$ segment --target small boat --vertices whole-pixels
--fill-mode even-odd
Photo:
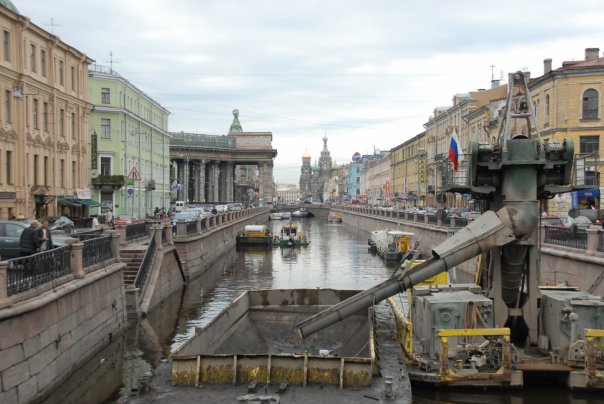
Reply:
[[[281,212],[274,212],[269,214],[269,220],[282,220],[282,217],[283,213]]]
[[[368,242],[369,250],[378,254],[386,261],[400,261],[409,254],[416,252],[413,250],[412,241],[413,233],[397,230],[376,230],[372,232]]]
[[[284,247],[288,247],[307,246],[310,242],[307,237],[302,231],[298,229],[296,224],[291,222],[286,223],[288,224],[283,225],[279,235],[275,235],[273,239],[273,245]]]
[[[331,214],[333,215],[329,215],[327,219],[328,223],[342,223],[342,219],[340,215],[336,214]]]
[[[266,225],[246,225],[243,232],[239,233],[236,237],[236,245],[271,245],[273,237],[270,231]]]
[[[293,212],[291,214],[292,217],[308,217],[310,214],[311,213],[304,208],[300,208],[300,209]]]
[[[282,212],[281,219],[284,220],[290,220],[292,215],[291,212]]]

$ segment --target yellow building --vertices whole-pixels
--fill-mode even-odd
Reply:
[[[425,206],[427,189],[427,171],[428,153],[426,132],[422,132],[403,143],[391,149],[393,177],[393,204],[398,207],[421,206]]]
[[[591,203],[595,201],[596,207],[601,207],[599,195],[601,183],[599,178],[604,171],[604,166],[600,160],[604,150],[601,139],[603,132],[602,112],[604,105],[604,57],[600,57],[598,48],[586,48],[584,60],[564,61],[561,67],[552,70],[552,59],[545,59],[543,75],[530,80],[529,87],[537,114],[538,128],[542,139],[561,141],[569,138],[574,144],[576,158],[586,157],[586,172],[599,173],[594,179],[594,193],[580,193],[576,199],[580,208],[589,208]],[[571,206],[571,195],[559,195],[550,204],[549,210],[564,215]]]
[[[64,214],[77,215],[85,210],[85,205],[75,204],[59,205],[60,196],[79,197],[83,200],[89,198],[87,167],[88,151],[88,118],[91,108],[88,100],[88,65],[93,61],[85,55],[34,24],[26,17],[19,14],[16,8],[8,1],[2,1],[0,7],[1,41],[0,50],[0,168],[0,218],[5,219],[21,215],[28,217]]]

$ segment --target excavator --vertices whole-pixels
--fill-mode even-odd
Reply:
[[[530,77],[528,72],[509,73],[507,99],[500,118],[498,135],[487,142],[473,141],[470,145],[470,159],[463,181],[451,181],[448,191],[470,193],[490,209],[431,251],[431,257],[416,265],[405,264],[403,269],[385,281],[307,319],[297,325],[300,336],[304,338],[341,320],[386,299],[393,305],[410,379],[446,386],[485,386],[522,387],[524,375],[529,372],[558,372],[566,375],[570,389],[600,389],[604,387],[604,347],[604,304],[601,298],[573,288],[545,288],[540,286],[539,214],[541,201],[559,194],[584,188],[576,184],[573,141],[542,140],[528,84]],[[478,285],[429,284],[433,279],[466,261],[479,256],[489,263]],[[406,291],[412,295],[407,308],[409,315],[400,315],[402,308],[392,303],[393,298]]]

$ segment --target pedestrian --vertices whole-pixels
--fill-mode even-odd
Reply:
[[[48,227],[48,219],[42,219],[41,226],[38,230],[38,235],[40,246],[40,251],[44,251],[52,249],[54,247],[52,239],[51,231]]]
[[[33,254],[39,251],[40,244],[39,239],[37,228],[38,228],[38,222],[35,220],[33,220],[30,226],[23,230],[20,237],[20,256],[28,256]]]
[[[97,216],[95,216],[97,215],[93,216],[92,221],[92,229],[97,229],[99,225],[99,222]]]

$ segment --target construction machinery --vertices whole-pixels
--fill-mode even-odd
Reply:
[[[566,374],[569,386],[574,389],[604,387],[604,373],[599,370],[604,364],[602,339],[604,335],[604,304],[601,298],[573,289],[540,288],[539,215],[540,201],[558,194],[580,189],[574,165],[574,147],[571,141],[545,141],[541,139],[533,103],[528,87],[529,73],[519,72],[509,75],[507,101],[500,119],[498,136],[489,142],[472,141],[467,171],[453,174],[447,190],[470,194],[489,210],[433,250],[431,258],[411,268],[406,268],[387,280],[317,314],[298,324],[299,333],[304,338],[380,301],[413,289],[408,316],[398,312],[401,341],[412,379],[448,386],[488,385],[521,387],[526,372],[552,372]],[[470,259],[482,255],[488,264],[477,285],[419,285]]]

